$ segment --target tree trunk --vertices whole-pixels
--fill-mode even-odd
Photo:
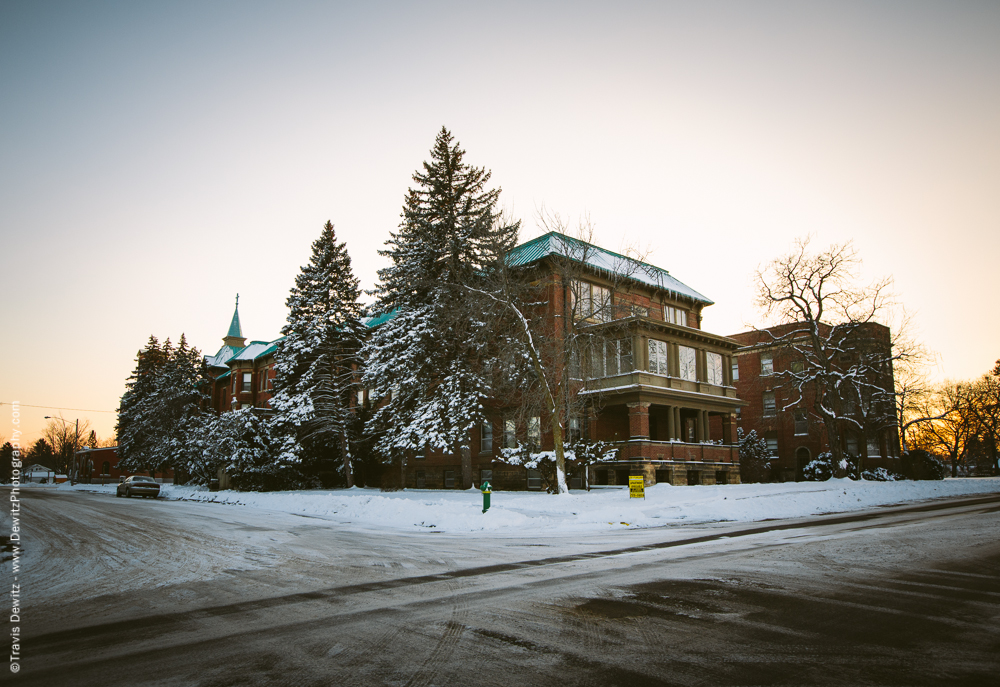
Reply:
[[[468,446],[460,447],[462,475],[462,489],[470,489],[473,487],[471,450]]]
[[[567,494],[569,492],[566,481],[566,472],[564,442],[561,413],[559,413],[557,407],[552,410],[552,429],[554,448],[556,459],[556,485],[558,494]]]
[[[349,449],[349,444],[346,433],[341,435],[341,448],[347,487],[351,489],[354,485],[353,473],[352,473]]]

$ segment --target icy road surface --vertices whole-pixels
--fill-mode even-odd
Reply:
[[[24,663],[17,682],[46,685],[382,685],[624,685],[775,684],[996,685],[1000,639],[1000,494],[971,495],[842,514],[763,522],[717,522],[636,529],[622,525],[584,531],[482,532],[400,529],[345,522],[336,515],[307,515],[216,503],[114,499],[112,495],[53,489],[22,489],[25,553],[21,565]]]

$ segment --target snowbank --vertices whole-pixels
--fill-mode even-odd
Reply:
[[[630,499],[627,487],[598,487],[589,492],[574,492],[564,497],[532,492],[493,492],[491,509],[485,514],[481,513],[482,497],[478,491],[408,490],[388,493],[373,489],[316,490],[260,493],[224,491],[212,493],[203,487],[161,485],[161,498],[220,503],[327,518],[339,522],[414,531],[481,532],[572,532],[725,521],[746,522],[857,510],[949,496],[1000,493],[1000,477],[935,481],[857,482],[845,478],[821,482],[673,487],[663,484],[646,488],[646,499]],[[53,488],[114,494],[116,485],[63,485]]]

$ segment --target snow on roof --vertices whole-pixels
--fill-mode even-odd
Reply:
[[[667,270],[612,252],[578,239],[553,231],[513,248],[508,258],[510,265],[515,266],[527,265],[552,255],[562,256],[587,265],[597,270],[620,276],[683,296],[708,305],[713,304],[713,301],[671,276]]]
[[[267,355],[274,352],[278,339],[272,342],[260,341],[253,341],[240,351],[233,359],[242,361],[253,360]]]
[[[211,367],[226,367],[229,360],[233,358],[241,349],[224,344],[214,356],[206,356],[206,363]]]
[[[277,343],[285,337],[280,337],[272,342],[260,341],[253,341],[245,347],[241,348],[227,345],[223,345],[214,356],[205,356],[206,362],[210,367],[227,367],[230,362],[238,360],[243,361],[252,360],[272,354],[276,349]]]

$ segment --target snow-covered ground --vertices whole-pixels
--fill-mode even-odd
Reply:
[[[413,531],[490,532],[513,534],[520,532],[573,532],[727,521],[744,522],[852,511],[942,497],[1000,492],[1000,478],[969,478],[938,481],[858,482],[843,478],[822,482],[673,487],[661,483],[646,489],[646,499],[630,499],[627,487],[598,487],[589,492],[575,492],[563,497],[533,492],[493,492],[490,511],[481,513],[482,497],[477,490],[409,490],[390,492],[362,488],[259,493],[227,491],[211,492],[202,487],[162,485],[160,498],[230,504],[303,515],[312,515],[354,524]],[[116,485],[62,485],[48,487],[63,490],[94,491],[114,495]]]

